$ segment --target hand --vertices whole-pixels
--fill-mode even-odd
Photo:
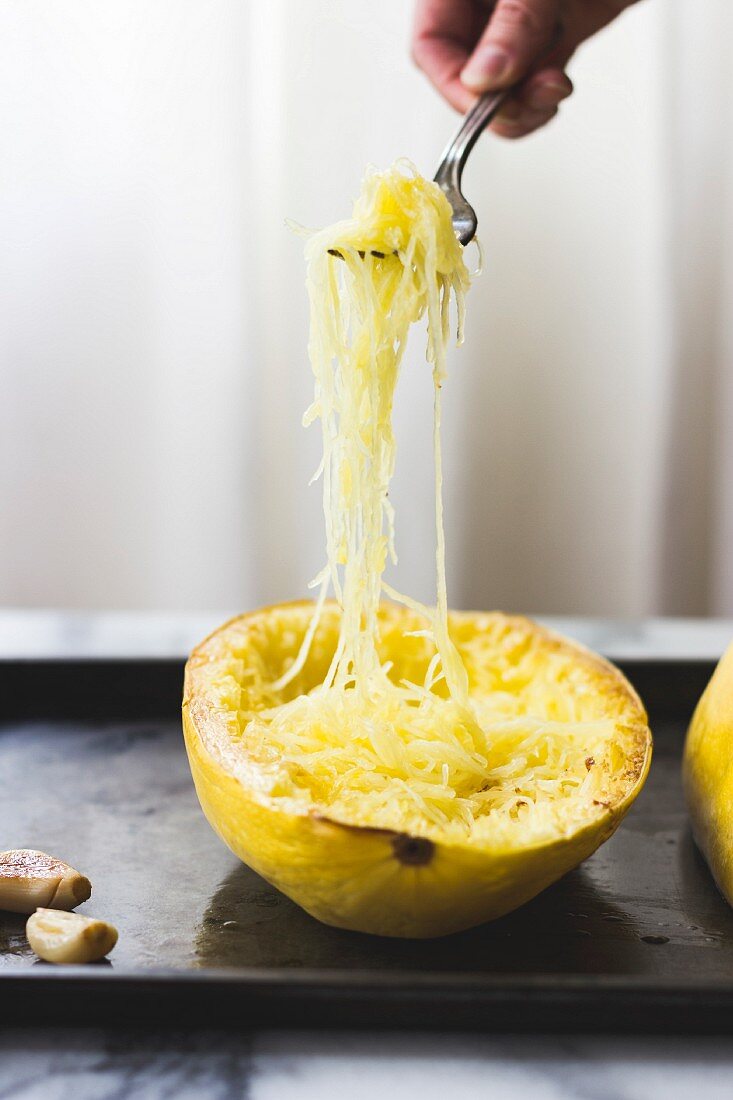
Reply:
[[[577,47],[637,0],[496,0],[417,0],[412,45],[413,59],[450,104],[463,114],[474,104],[477,95],[521,83],[516,91],[505,101],[490,128],[503,137],[519,138],[541,127],[557,113],[559,103],[572,93],[573,86],[564,69]],[[556,44],[548,51],[558,26],[561,34]]]

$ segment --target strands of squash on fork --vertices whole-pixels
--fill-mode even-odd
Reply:
[[[460,341],[469,279],[451,224],[449,206],[437,186],[420,178],[412,167],[402,163],[387,172],[369,174],[352,219],[310,236],[307,247],[311,327],[309,351],[316,380],[316,396],[303,421],[322,420],[323,458],[317,473],[322,477],[328,565],[313,583],[320,588],[313,622],[294,664],[274,687],[283,687],[302,669],[329,587],[343,610],[339,640],[324,688],[349,686],[366,695],[396,688],[379,662],[377,613],[382,592],[417,611],[426,619],[450,693],[467,705],[467,677],[448,633],[442,500],[442,465],[440,447],[440,388],[445,376],[451,297],[456,300]],[[435,396],[434,430],[437,606],[432,609],[398,593],[382,579],[387,560],[395,562],[394,513],[387,494],[396,463],[392,418],[394,394],[410,327],[427,314],[427,358],[432,367]]]

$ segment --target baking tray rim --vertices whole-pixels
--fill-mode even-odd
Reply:
[[[60,982],[69,979],[83,979],[90,982],[139,983],[165,985],[181,982],[205,985],[212,982],[227,985],[265,986],[328,987],[422,992],[428,989],[478,991],[482,990],[548,992],[602,989],[620,991],[679,993],[689,997],[691,993],[733,993],[733,979],[699,977],[693,986],[683,984],[676,976],[659,974],[625,975],[603,973],[572,975],[554,972],[537,975],[448,972],[392,971],[387,970],[302,968],[215,967],[163,967],[138,968],[126,967],[114,970],[110,967],[45,964],[30,968],[22,967],[0,970],[0,982],[11,980]]]

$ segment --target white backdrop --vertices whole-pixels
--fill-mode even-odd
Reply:
[[[318,487],[305,488],[319,451],[318,429],[298,426],[311,391],[301,243],[283,228],[286,215],[315,226],[346,214],[366,163],[385,164],[406,153],[428,174],[456,120],[406,59],[411,4],[373,0],[0,0],[0,330],[3,398],[0,409],[0,602],[12,605],[235,609],[299,595],[324,556]],[[466,189],[478,210],[488,269],[471,291],[466,346],[452,355],[445,429],[450,594],[453,605],[636,616],[652,612],[733,614],[733,83],[733,11],[728,0],[645,0],[582,52],[571,69],[579,90],[550,129],[517,145],[484,138],[467,170]],[[429,377],[418,337],[405,364],[398,407],[398,585],[425,599],[433,593]]]

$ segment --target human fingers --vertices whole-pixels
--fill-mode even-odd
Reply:
[[[413,60],[436,88],[458,111],[464,113],[474,104],[476,96],[461,82],[460,76],[486,20],[486,7],[475,0],[418,0],[415,9],[411,46]]]
[[[523,79],[546,51],[558,22],[560,10],[560,0],[498,0],[485,28],[460,75],[461,81],[469,91],[479,94],[512,86]]]

